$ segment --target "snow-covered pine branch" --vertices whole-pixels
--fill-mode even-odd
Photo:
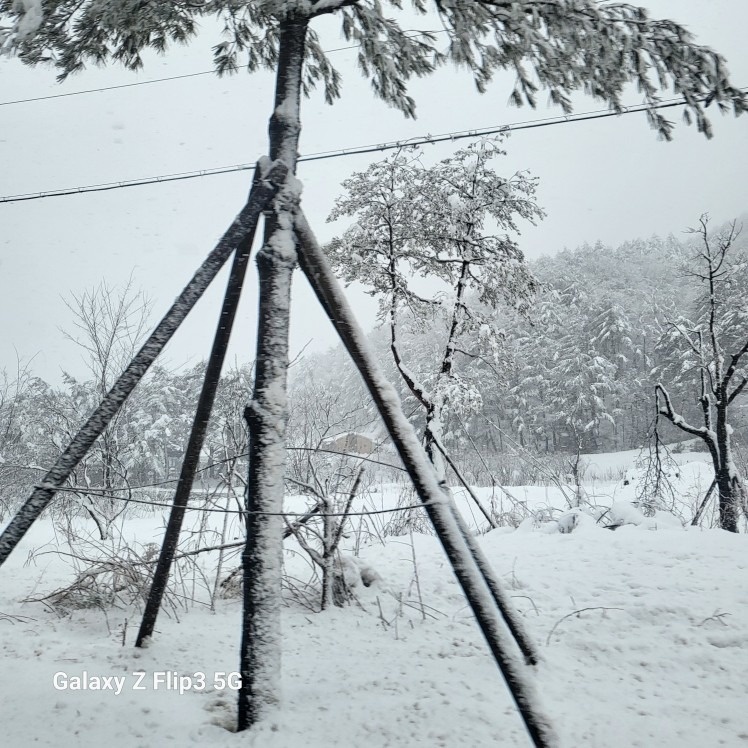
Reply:
[[[571,112],[571,94],[579,90],[620,112],[627,84],[635,84],[647,103],[656,104],[661,93],[672,91],[686,100],[685,120],[709,137],[712,130],[704,108],[711,103],[739,114],[746,109],[746,97],[728,78],[726,62],[717,52],[697,43],[686,28],[670,20],[652,19],[646,9],[626,3],[601,3],[596,0],[433,0],[411,0],[411,9],[419,16],[436,13],[447,35],[406,31],[392,14],[403,10],[400,0],[209,0],[199,3],[63,0],[48,5],[38,0],[0,0],[0,49],[16,53],[25,63],[53,62],[62,79],[89,64],[100,64],[112,60],[132,69],[141,68],[145,50],[165,51],[171,44],[188,42],[197,35],[201,18],[215,17],[223,27],[222,37],[213,46],[215,68],[219,73],[276,68],[280,25],[286,19],[308,19],[331,14],[338,15],[345,40],[359,44],[358,66],[378,97],[408,116],[415,116],[415,103],[407,89],[409,80],[429,74],[447,63],[470,69],[477,88],[483,92],[494,75],[503,69],[517,76],[511,102],[534,107],[542,89],[566,112]],[[305,46],[304,93],[321,84],[328,103],[341,96],[340,77],[312,29]],[[649,110],[647,119],[662,137],[671,139],[673,126],[658,110]]]

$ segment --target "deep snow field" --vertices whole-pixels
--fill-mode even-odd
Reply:
[[[232,734],[236,695],[229,689],[214,689],[214,673],[231,672],[238,666],[240,599],[218,599],[215,613],[200,605],[159,617],[156,640],[144,651],[132,647],[140,620],[138,609],[74,610],[62,616],[40,603],[21,602],[27,597],[42,596],[72,581],[71,561],[48,552],[57,547],[69,551],[50,519],[41,519],[0,571],[0,710],[3,720],[3,746],[139,747],[200,744],[219,747],[296,748],[446,746],[530,746],[514,706],[435,537],[417,533],[381,540],[358,536],[360,562],[379,574],[372,586],[356,588],[356,603],[318,614],[303,606],[303,597],[288,593],[283,616],[283,704],[280,710],[251,733]],[[500,528],[481,535],[479,542],[508,589],[544,659],[531,678],[563,746],[625,747],[748,746],[748,537],[712,529],[686,528],[669,512],[646,519],[631,506],[635,488],[633,473],[608,483],[597,481],[594,503],[609,506],[606,518],[629,522],[612,532],[584,513],[571,533],[560,533],[558,522],[526,520],[518,529]],[[711,479],[701,456],[681,455],[682,465],[674,479],[682,498],[680,513],[689,518]],[[124,678],[121,692],[55,689],[55,680],[84,673]],[[161,513],[125,521],[122,531],[143,543],[159,541],[163,519]],[[556,488],[512,487],[510,493],[533,508],[563,507]],[[206,688],[180,692],[153,680],[154,672],[205,673]],[[308,579],[309,567],[294,541],[287,541],[286,571],[293,579]],[[380,506],[397,501],[397,488],[385,485],[375,497]],[[464,495],[456,491],[459,507],[474,525],[480,525]],[[488,503],[493,491],[483,488],[477,492]],[[134,671],[146,672],[138,691]],[[625,458],[613,455],[608,462],[625,466]],[[299,498],[288,503],[298,510]]]

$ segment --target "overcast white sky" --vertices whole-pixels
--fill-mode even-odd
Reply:
[[[59,332],[71,324],[62,296],[89,288],[103,279],[115,285],[129,276],[154,299],[154,320],[164,312],[244,202],[250,178],[246,172],[167,184],[0,205],[0,367],[14,368],[16,356],[34,358],[33,371],[51,381],[58,381],[61,369],[83,375],[79,352]],[[632,238],[677,232],[695,223],[702,211],[721,222],[746,212],[747,118],[722,117],[714,112],[715,139],[709,142],[691,127],[679,125],[674,143],[659,142],[642,114],[521,131],[507,141],[508,156],[498,170],[528,169],[541,180],[539,201],[549,215],[539,227],[524,230],[521,244],[529,258],[600,239],[613,245]],[[266,151],[266,125],[273,97],[270,74],[242,74],[225,80],[209,76],[0,107],[0,196],[101,183],[250,162]],[[343,99],[329,108],[318,94],[303,103],[302,154],[521,121],[556,114],[555,110],[509,108],[510,78],[498,78],[484,96],[476,93],[468,73],[444,70],[411,86],[418,103],[418,120],[408,121],[376,99],[356,71],[354,52],[336,52],[333,59],[345,77]],[[217,35],[206,32],[189,46],[151,59],[138,75],[114,67],[89,70],[59,86],[51,69],[29,69],[12,60],[0,60],[0,102],[209,70],[211,46]],[[748,87],[745,30],[748,26],[748,3],[742,0],[644,0],[653,13],[685,23],[700,40],[725,54],[734,84]],[[334,230],[324,222],[344,178],[379,157],[373,154],[300,165],[305,209],[321,240],[330,239]],[[208,354],[224,283],[223,277],[166,351],[172,365],[196,362]],[[294,351],[312,339],[312,349],[333,345],[335,337],[299,274],[294,291],[297,312],[292,333]],[[230,356],[241,361],[253,358],[256,278],[250,277],[237,324]],[[373,323],[373,302],[355,291],[353,298],[366,326]],[[427,158],[444,158],[456,144],[428,146]],[[579,97],[576,111],[598,110],[600,104]],[[336,31],[327,37],[327,47],[342,46]],[[634,91],[626,103],[641,103]],[[670,110],[679,122],[681,110]]]

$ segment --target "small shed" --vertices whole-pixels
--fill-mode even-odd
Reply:
[[[374,441],[371,437],[355,432],[350,432],[334,437],[324,444],[326,448],[343,453],[350,453],[355,454],[368,455],[375,451],[376,445]]]

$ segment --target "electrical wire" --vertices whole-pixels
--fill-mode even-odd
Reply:
[[[212,74],[216,71],[202,71],[198,72],[133,82],[77,91],[67,92],[23,99],[11,100],[0,102],[0,107],[72,97],[121,89],[191,78]]]
[[[130,88],[198,77],[216,74],[216,69],[209,70],[132,82],[76,91],[0,102],[0,107],[52,100]],[[444,28],[437,30],[407,30],[404,35],[410,38],[422,35],[448,33]],[[360,43],[331,49],[323,50],[323,54],[328,54],[360,48]]]
[[[293,517],[306,517],[311,510],[304,512],[271,512],[225,509],[200,506],[187,506],[186,510],[225,514],[270,516]],[[167,509],[172,504],[148,501],[96,492],[91,490],[59,487],[55,491],[111,499],[115,499],[126,502],[151,506]],[[420,503],[387,509],[330,513],[314,512],[313,517],[335,517],[379,515],[426,507],[426,503]]]
[[[395,150],[403,148],[491,136],[504,133],[600,119],[682,106],[687,103],[681,98],[661,102],[655,105],[641,105],[622,107],[622,111],[601,110],[529,120],[485,128],[449,132],[444,134],[420,136],[409,139],[359,146],[352,148],[318,152],[299,156],[298,162],[308,162]],[[113,182],[29,193],[24,193],[0,197],[0,203],[11,203],[113,190],[220,175],[255,169],[254,163],[241,164]],[[748,88],[743,88],[744,93]]]
[[[342,457],[347,457],[403,472],[407,472],[404,467],[396,465],[359,454],[351,453],[335,449],[330,449],[322,447],[302,447],[286,446],[285,451],[295,451],[321,453],[336,455]],[[114,487],[109,487],[105,490],[112,492],[130,491],[157,488],[167,485],[171,485],[178,482],[180,478],[171,478],[152,483]],[[197,469],[195,473],[201,473],[211,469],[248,456],[249,452],[245,452],[232,455],[226,458],[217,460]],[[29,466],[3,463],[6,468],[37,471],[46,474],[49,469],[39,466]],[[68,490],[73,489],[79,490],[76,486],[66,488]],[[63,490],[58,487],[53,490]]]

